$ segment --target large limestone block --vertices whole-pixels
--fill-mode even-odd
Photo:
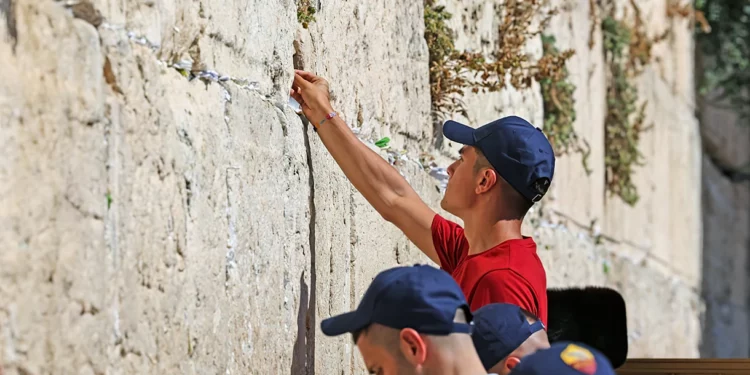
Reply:
[[[709,357],[731,357],[746,356],[750,347],[746,333],[748,329],[748,279],[747,266],[748,258],[747,245],[750,241],[746,228],[750,227],[750,187],[748,183],[733,183],[723,175],[706,154],[703,159],[703,208],[705,231],[703,242],[704,250],[702,260],[703,277],[702,294],[706,301],[706,310],[702,355]]]
[[[750,347],[750,341],[746,333],[750,330],[750,314],[747,307],[734,305],[725,301],[714,300],[709,297],[706,301],[706,310],[704,324],[703,338],[701,342],[701,357],[706,358],[747,358]]]
[[[542,128],[543,120],[541,94],[538,83],[533,82],[530,88],[516,89],[506,79],[506,88],[495,93],[473,93],[468,89],[460,100],[464,101],[468,119],[459,114],[454,114],[449,118],[474,127],[478,127],[501,117],[511,115],[521,116],[536,126]],[[445,10],[453,15],[446,23],[455,33],[455,48],[460,51],[482,52],[490,57],[499,39],[499,28],[504,12],[503,1],[475,0],[471,1],[442,1],[437,3],[445,6]],[[442,144],[442,162],[448,163],[451,158],[456,158],[460,145],[443,138],[442,133],[436,135],[442,140],[437,144]],[[541,40],[533,37],[520,51],[529,55],[532,60],[540,58],[542,51]]]
[[[691,17],[684,17],[677,15],[670,15],[667,10],[672,3],[668,0],[634,0],[633,2],[627,1],[620,1],[616,2],[618,6],[626,17],[632,22],[636,13],[631,4],[637,5],[646,32],[649,38],[653,38],[666,35],[665,39],[654,44],[652,50],[652,59],[649,65],[657,72],[659,77],[669,88],[674,99],[684,102],[691,107],[695,107],[694,39],[694,25]],[[649,82],[654,83],[653,78],[649,78]]]
[[[342,373],[349,373],[350,352],[343,350],[352,340],[346,336],[331,338],[324,336],[318,328],[321,320],[350,309],[351,273],[351,197],[350,184],[328,153],[316,135],[310,130],[310,136],[313,184],[311,190],[312,194],[311,198],[314,209],[314,235],[309,240],[314,251],[311,255],[313,259],[310,306],[312,313],[308,322],[313,333],[308,339],[308,344],[313,346],[312,356],[307,361],[313,360],[314,367],[308,367],[308,373]]]
[[[606,82],[604,77],[601,32],[598,23],[592,28],[592,22],[602,17],[599,10],[592,11],[586,2],[568,3],[560,7],[560,14],[552,18],[550,31],[556,38],[559,49],[573,48],[576,52],[568,64],[571,80],[576,86],[576,132],[592,147],[589,163],[593,173],[586,177],[580,161],[580,155],[563,156],[558,159],[554,186],[548,197],[548,208],[576,222],[593,228],[630,244],[638,251],[649,251],[670,265],[693,285],[699,283],[700,240],[699,195],[696,182],[699,178],[700,147],[696,121],[693,116],[692,75],[692,46],[689,25],[678,18],[666,18],[666,3],[637,1],[647,34],[652,37],[662,34],[669,27],[671,32],[666,40],[656,44],[653,50],[654,58],[638,81],[641,99],[648,101],[646,123],[654,126],[642,135],[640,146],[646,165],[635,167],[635,180],[641,198],[635,207],[628,206],[617,197],[612,197],[604,192],[604,127]],[[627,2],[616,2],[617,14],[631,22],[635,11]]]
[[[634,179],[641,198],[635,206],[626,205],[619,197],[608,196],[606,200],[606,220],[603,227],[605,232],[619,239],[626,240],[635,247],[651,253],[656,257],[669,264],[675,273],[681,275],[690,285],[697,286],[700,279],[701,229],[701,218],[698,214],[700,205],[700,191],[697,183],[700,179],[700,158],[701,152],[697,121],[692,114],[692,107],[683,101],[670,95],[671,90],[657,75],[655,70],[648,67],[642,75],[640,88],[643,99],[648,101],[646,112],[648,125],[654,125],[641,135],[640,150],[644,156],[644,165],[635,168]]]
[[[607,242],[598,245],[583,232],[544,222],[540,229],[533,232],[539,248],[539,254],[547,270],[549,288],[560,288],[590,286],[603,286],[610,287],[620,292],[626,302],[629,346],[628,358],[698,357],[698,348],[701,338],[700,316],[702,309],[700,297],[694,288],[671,274],[670,270],[646,254],[632,255],[620,249],[621,245]]]
[[[352,195],[352,221],[351,288],[351,309],[356,308],[359,302],[375,276],[383,270],[399,265],[407,266],[415,264],[427,264],[438,267],[404,236],[402,232],[393,225],[385,221],[375,212],[361,195],[355,191]],[[406,175],[422,195],[428,204],[434,203],[437,193],[434,187],[434,180],[422,171],[406,168]],[[356,346],[353,350],[352,365],[354,374],[366,374],[366,369]],[[347,351],[352,342],[348,334],[345,338]]]
[[[379,3],[336,0],[322,4],[316,15],[316,22],[310,24],[309,29],[299,31],[299,50],[306,70],[312,71],[328,79],[331,84],[335,108],[351,127],[360,128],[362,136],[367,139],[388,136],[393,139],[392,145],[398,148],[406,147],[413,151],[429,144],[431,130],[429,120],[429,93],[427,69],[427,47],[424,38],[423,7],[421,2],[402,2],[391,0]]]
[[[591,16],[591,1],[570,2],[558,8],[559,13],[551,18],[549,28],[546,32],[556,38],[556,47],[561,51],[572,49],[576,52],[568,61],[567,66],[570,82],[575,85],[574,98],[576,117],[574,128],[582,146],[590,152],[586,161],[591,174],[586,173],[582,154],[574,152],[558,156],[556,160],[556,170],[551,189],[545,200],[549,208],[559,212],[579,222],[601,227],[601,223],[604,212],[603,202],[605,177],[604,154],[604,119],[606,115],[606,88],[601,31],[598,25],[592,25],[595,21]]]
[[[713,93],[702,98],[700,109],[700,118],[702,123],[701,134],[704,150],[718,167],[730,173],[750,174],[750,128],[743,121],[736,112],[732,111],[729,102],[717,100],[717,94]]]
[[[351,127],[355,128],[361,139],[370,144],[381,137],[389,136],[394,150],[406,149],[410,158],[416,159],[431,141],[431,126],[429,120],[429,92],[427,70],[427,55],[421,2],[404,2],[389,1],[379,4],[365,2],[336,1],[322,4],[308,30],[299,29],[296,51],[303,68],[329,79],[332,92],[334,108]],[[312,151],[316,226],[315,233],[316,326],[323,319],[355,308],[373,277],[382,270],[421,257],[399,230],[385,221],[351,185],[315,134],[311,132],[310,145]],[[315,372],[320,373],[361,373],[365,370],[348,334],[333,339],[316,332]],[[406,161],[405,175],[430,180],[423,171],[414,172],[414,163]],[[434,184],[425,187],[435,194]]]
[[[2,257],[0,298],[5,302],[0,315],[0,359],[7,373],[279,373],[307,367],[310,293],[310,177],[303,129],[297,117],[278,100],[287,94],[273,91],[272,75],[262,72],[268,83],[259,87],[271,97],[229,81],[223,85],[189,81],[165,64],[151,47],[133,41],[126,26],[109,23],[98,28],[75,18],[59,3],[17,1],[18,43],[15,51],[3,40],[2,111],[0,142],[7,158],[2,158]],[[271,39],[264,58],[287,68],[279,80],[291,78],[291,32],[285,38]],[[283,13],[287,29],[296,24],[291,6],[276,4],[263,19],[278,27]],[[104,15],[117,19],[115,8],[100,5]],[[159,3],[159,9],[169,14],[171,5]],[[262,7],[247,11],[262,15]]]

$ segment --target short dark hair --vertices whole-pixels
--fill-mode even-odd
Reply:
[[[522,313],[526,318],[528,320],[532,323],[539,321],[539,318],[534,314],[525,309],[521,308],[520,309]]]
[[[533,205],[533,203],[517,190],[504,178],[500,174],[489,162],[488,160],[479,148],[474,147],[477,157],[473,167],[474,173],[476,173],[483,168],[489,168],[495,171],[499,180],[503,180],[500,183],[507,185],[509,193],[518,204],[515,204],[516,210],[521,217],[525,215]]]
[[[476,174],[480,169],[485,168],[490,168],[494,170],[494,167],[490,164],[488,160],[482,151],[477,147],[473,147],[477,156],[473,167],[474,173]]]
[[[356,345],[359,338],[362,333],[366,333],[369,327],[369,325],[359,330],[352,332],[352,336],[354,344]]]

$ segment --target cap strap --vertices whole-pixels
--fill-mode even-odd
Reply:
[[[466,323],[457,323],[453,323],[452,333],[466,333],[471,335],[473,332],[474,326],[473,322],[468,324]]]
[[[530,331],[533,333],[544,329],[545,327],[542,321],[541,320],[537,320],[537,321],[530,325]]]

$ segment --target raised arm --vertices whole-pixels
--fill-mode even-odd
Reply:
[[[397,170],[358,139],[345,122],[338,115],[326,120],[326,116],[334,112],[330,102],[328,84],[325,79],[308,72],[296,71],[291,96],[299,102],[306,117],[316,128],[321,140],[344,173],[354,186],[377,211],[386,220],[394,224],[433,261],[440,264],[432,239],[431,224],[436,213],[427,206]]]

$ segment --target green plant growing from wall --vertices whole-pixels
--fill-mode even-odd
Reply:
[[[537,65],[538,70],[535,77],[540,84],[543,99],[544,113],[544,126],[545,132],[555,151],[559,155],[563,155],[571,151],[582,153],[582,163],[586,173],[590,175],[591,171],[588,165],[588,157],[591,151],[588,143],[578,137],[574,127],[576,116],[574,97],[575,86],[571,81],[565,63],[573,54],[573,50],[568,50],[561,53],[557,48],[555,38],[550,35],[542,35],[543,49],[543,56]],[[546,67],[553,67],[547,71]]]
[[[573,103],[574,86],[570,82],[565,64],[573,54],[574,50],[558,51],[553,38],[545,37],[545,50],[542,58],[534,62],[521,50],[529,38],[539,35],[556,11],[545,11],[543,1],[508,0],[502,9],[505,13],[497,15],[502,18],[498,28],[498,43],[488,58],[479,53],[455,50],[453,32],[447,24],[452,16],[443,6],[435,5],[435,0],[425,0],[425,37],[429,50],[430,83],[433,114],[436,122],[453,113],[459,113],[468,118],[465,106],[461,99],[467,90],[474,92],[494,92],[506,87],[506,75],[510,84],[516,88],[528,88],[534,80],[540,82],[545,102],[545,129],[557,153],[563,154],[573,149],[584,154],[584,167],[589,171],[585,164],[588,151],[582,145],[574,131],[575,111]],[[532,30],[531,25],[536,14],[542,16],[539,28]]]
[[[550,73],[557,69],[562,69],[566,59],[555,59],[559,66],[548,66],[542,69],[529,61],[529,57],[520,51],[529,38],[538,35],[548,22],[554,12],[543,12],[542,1],[507,0],[504,8],[505,12],[498,28],[498,41],[496,49],[488,58],[479,53],[455,50],[453,32],[446,23],[453,16],[442,6],[435,5],[435,0],[425,0],[425,37],[429,50],[430,81],[433,113],[439,116],[460,113],[466,116],[465,107],[460,98],[468,90],[475,92],[494,92],[506,87],[506,74],[510,76],[510,84],[517,88],[528,88],[536,75]],[[535,14],[543,14],[541,25],[538,30],[529,30]]]
[[[627,50],[630,43],[631,33],[628,27],[622,22],[608,16],[602,22],[602,27],[605,57],[609,75],[606,96],[607,112],[605,120],[605,156],[606,180],[607,188],[610,192],[619,196],[627,203],[632,205],[636,203],[639,198],[636,186],[632,180],[633,168],[641,163],[642,156],[638,148],[638,143],[644,117],[645,103],[638,107],[638,93],[636,88],[630,81],[627,66]]]
[[[425,24],[425,39],[429,48],[429,65],[431,104],[433,113],[438,116],[456,112],[465,113],[465,107],[456,94],[463,94],[463,88],[469,85],[468,80],[462,74],[467,69],[469,62],[462,58],[461,53],[455,50],[452,30],[448,27],[446,22],[453,16],[446,11],[444,6],[434,6],[434,0],[425,0],[424,18]]]
[[[747,89],[750,85],[750,5],[749,1],[726,0],[695,0],[695,16],[697,23],[696,47],[700,54],[706,57],[704,66],[698,78],[700,94],[707,94],[715,90],[720,91],[720,96],[711,100],[716,101],[726,100],[730,107],[739,113],[742,119],[739,123],[748,124],[750,119],[750,94]],[[689,14],[691,10],[682,7],[682,15]]]
[[[310,0],[296,0],[297,8],[297,17],[298,21],[304,28],[308,28],[309,24],[315,21],[315,17],[316,9],[312,5]]]
[[[630,26],[623,21],[616,19],[610,15],[604,18],[601,24],[606,68],[608,77],[606,97],[607,112],[605,119],[605,164],[606,188],[610,193],[618,196],[628,205],[635,205],[640,198],[633,179],[634,168],[643,164],[643,156],[639,149],[639,143],[642,132],[646,130],[645,119],[646,102],[639,99],[638,91],[633,82],[642,72],[644,67],[652,61],[651,51],[654,44],[667,37],[667,32],[655,38],[648,38],[637,6],[631,1],[635,16],[634,26]]]

